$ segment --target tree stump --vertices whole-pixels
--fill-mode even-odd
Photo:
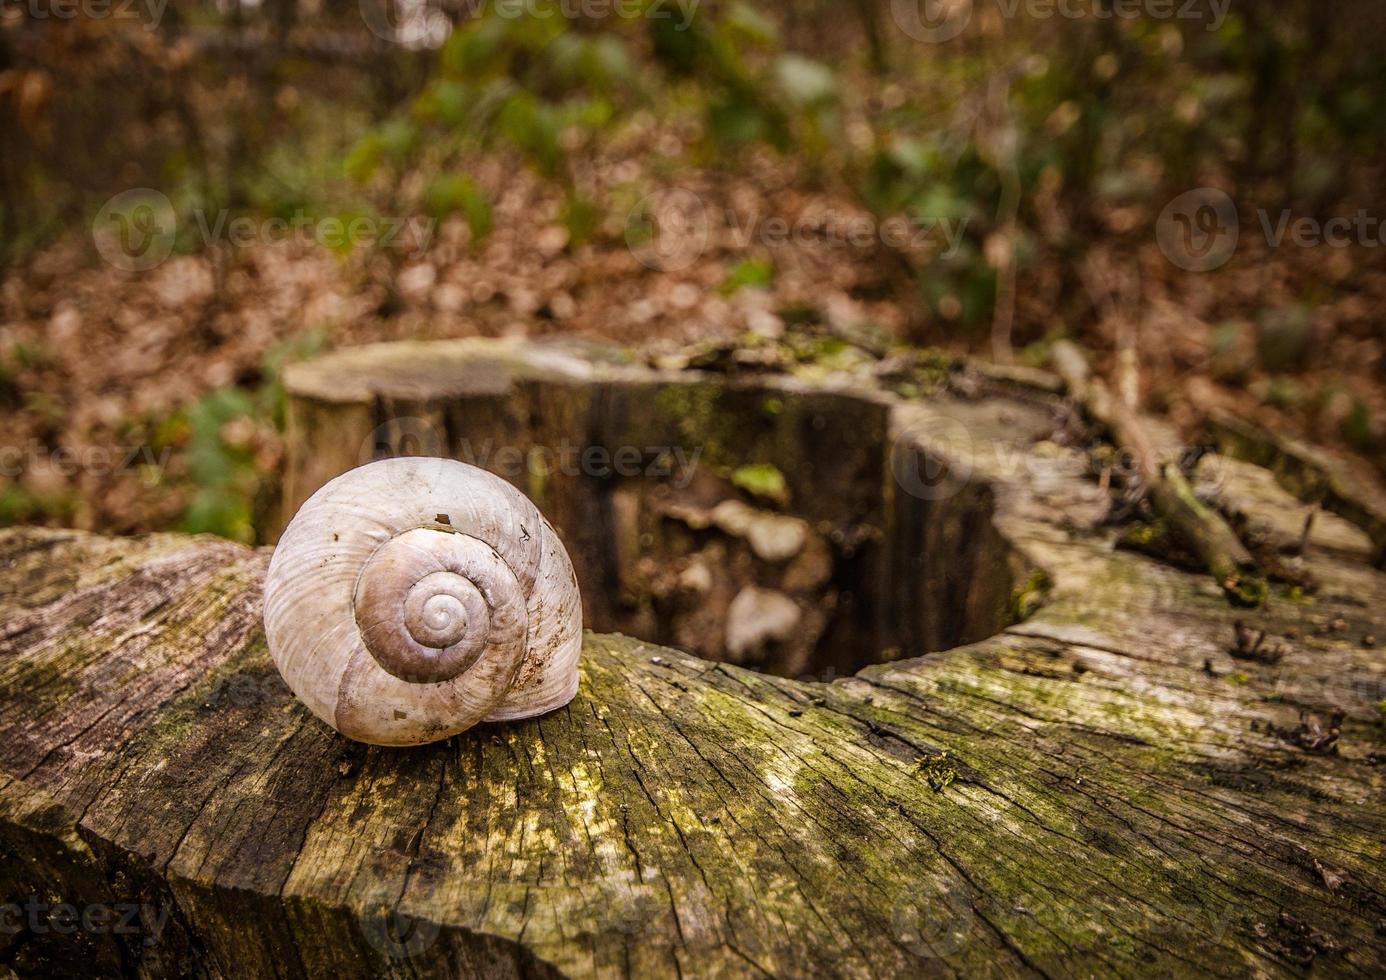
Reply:
[[[866,663],[912,656],[982,639],[1015,620],[1021,606],[1037,600],[1043,583],[1033,562],[994,529],[992,488],[972,475],[972,460],[946,451],[1018,424],[1030,440],[1050,431],[1057,398],[1032,391],[1028,400],[950,399],[948,413],[922,414],[892,389],[940,390],[950,374],[948,361],[902,366],[887,384],[860,364],[838,371],[819,363],[739,373],[650,368],[618,350],[591,345],[472,341],[373,345],[342,352],[286,371],[288,422],[284,521],[326,480],[374,458],[411,454],[451,456],[498,473],[531,497],[554,525],[571,554],[583,591],[585,624],[791,677],[848,676]]]
[[[434,419],[452,452],[463,435],[508,426],[514,445],[701,445],[699,424],[668,440],[658,401],[673,382],[715,387],[714,406],[763,405],[769,389],[789,392],[769,421],[743,414],[684,489],[745,494],[824,539],[834,576],[796,593],[765,555],[726,551],[741,577],[802,604],[836,594],[822,629],[766,643],[749,670],[618,635],[587,634],[577,699],[542,719],[478,728],[436,745],[397,751],[351,744],[308,715],[273,671],[259,622],[267,550],[174,535],[119,539],[24,528],[0,533],[0,958],[18,974],[530,976],[1299,975],[1379,975],[1386,950],[1383,795],[1386,574],[1373,568],[1370,536],[1329,512],[1312,523],[1305,559],[1319,590],[1275,588],[1265,610],[1233,611],[1212,579],[1112,545],[1117,533],[1099,524],[1108,502],[1082,451],[1053,438],[1058,400],[1043,380],[957,375],[930,395],[919,365],[893,380],[834,369],[747,378],[665,372],[558,350],[511,349],[466,345],[352,352],[289,375],[291,434],[315,452],[291,454],[290,498],[388,446],[401,418]],[[676,566],[718,537],[739,537],[716,522],[694,529],[655,492],[665,476],[598,477],[580,469],[538,488],[547,511],[604,534],[634,519],[638,542]],[[1201,487],[1267,535],[1298,539],[1306,510],[1265,469],[1211,456],[1200,465]],[[592,597],[594,563],[583,586],[600,616],[657,614],[637,624],[658,633],[666,604],[638,560],[626,589]],[[345,365],[413,364],[364,384]],[[760,462],[785,475],[783,492],[742,474]],[[698,408],[681,390],[665,408]],[[856,654],[846,636],[866,622]]]

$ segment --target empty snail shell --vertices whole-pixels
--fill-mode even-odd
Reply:
[[[271,656],[288,685],[313,713],[349,738],[380,745],[415,745],[446,738],[481,722],[527,718],[563,706],[576,694],[581,643],[581,602],[571,561],[552,527],[524,495],[494,474],[454,460],[413,457],[374,461],[328,482],[303,504],[282,535],[271,560],[264,592],[264,622]]]

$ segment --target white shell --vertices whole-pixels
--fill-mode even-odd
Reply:
[[[271,657],[292,691],[318,717],[349,738],[380,745],[415,745],[446,738],[481,722],[528,718],[563,706],[576,694],[581,643],[581,602],[570,559],[552,527],[522,492],[484,470],[453,460],[411,457],[375,461],[331,480],[304,503],[282,535],[271,560],[265,586],[264,620]]]

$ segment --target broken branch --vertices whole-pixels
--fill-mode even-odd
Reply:
[[[1145,426],[1138,415],[1113,395],[1101,379],[1092,377],[1082,353],[1069,342],[1056,343],[1052,362],[1067,383],[1071,395],[1091,421],[1105,429],[1120,450],[1131,455],[1155,513],[1164,520],[1179,540],[1215,578],[1233,604],[1255,607],[1264,601],[1267,589],[1266,580],[1255,560],[1229,525],[1212,509],[1199,500],[1175,461],[1161,459]]]

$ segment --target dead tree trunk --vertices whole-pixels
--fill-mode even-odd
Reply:
[[[964,568],[976,535],[992,535],[1028,574],[1000,573],[1016,613],[970,645],[871,666],[832,682],[778,677],[616,636],[588,635],[577,700],[539,720],[485,727],[419,750],[385,750],[350,744],[309,716],[278,679],[265,650],[258,603],[268,554],[221,541],[164,535],[118,541],[69,531],[9,530],[0,540],[0,962],[21,974],[79,970],[109,974],[546,976],[1239,975],[1378,975],[1386,952],[1384,665],[1374,638],[1386,637],[1386,574],[1371,568],[1368,536],[1331,513],[1313,523],[1306,562],[1322,587],[1313,598],[1275,587],[1264,611],[1233,611],[1210,578],[1111,547],[1115,534],[1096,525],[1107,506],[1082,453],[1050,442],[1050,396],[986,383],[969,395],[880,401],[887,409],[880,527],[930,550],[910,591],[880,605],[905,622],[909,604],[962,602],[944,557]],[[356,451],[377,425],[378,393],[342,374],[333,396],[295,402],[295,432],[321,450],[290,474],[300,491]],[[1262,469],[1219,459],[1217,495],[1266,528],[1298,536],[1305,510]],[[953,489],[989,502],[973,531],[934,527],[938,499],[911,452],[948,462]],[[416,378],[420,412],[445,403],[436,383],[451,370],[434,350],[437,377]],[[1237,615],[1271,636],[1260,647],[1233,639]],[[527,430],[574,415],[529,406]],[[488,373],[497,394],[514,393],[521,373]],[[472,421],[468,391],[445,411]],[[800,371],[803,393],[835,382]],[[784,517],[809,506],[790,485]],[[903,580],[883,558],[886,593]]]

